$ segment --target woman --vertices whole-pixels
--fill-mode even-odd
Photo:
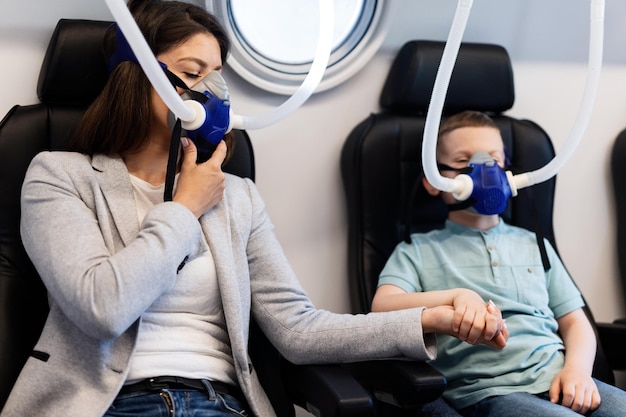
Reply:
[[[50,314],[36,348],[24,367],[1,416],[150,416],[171,415],[220,416],[237,414],[267,417],[275,414],[251,366],[247,351],[249,321],[252,314],[272,343],[288,359],[296,363],[324,363],[395,357],[433,360],[434,332],[453,333],[451,309],[415,309],[368,315],[341,315],[315,309],[297,280],[278,243],[258,192],[252,181],[222,173],[221,166],[228,155],[229,137],[224,138],[208,161],[196,164],[196,145],[182,137],[183,153],[171,202],[163,199],[172,131],[166,106],[150,85],[138,63],[120,53],[121,41],[112,29],[107,37],[112,69],[107,86],[86,113],[73,143],[73,152],[45,152],[35,157],[25,178],[22,196],[22,239],[49,293]],[[176,1],[129,1],[129,7],[157,59],[190,88],[212,71],[220,70],[228,53],[229,41],[217,20],[200,7]],[[501,318],[493,311],[485,320],[494,325],[482,335],[485,341],[494,337]]]

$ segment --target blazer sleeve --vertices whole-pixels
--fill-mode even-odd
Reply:
[[[391,312],[354,315],[333,313],[325,310],[316,309],[300,284],[285,255],[274,233],[274,227],[268,216],[262,199],[253,183],[247,180],[251,230],[247,246],[252,296],[252,312],[266,335],[287,359],[297,364],[314,363],[347,362],[380,358],[407,357],[422,360],[433,360],[436,355],[435,338],[433,334],[423,335],[421,323],[422,308],[417,308]]]
[[[184,258],[200,250],[201,229],[195,216],[181,204],[170,202],[157,205],[149,211],[141,225],[138,220],[128,173],[121,160],[110,159],[105,170],[99,171],[92,167],[88,156],[75,153],[45,152],[35,157],[27,172],[22,191],[21,235],[27,252],[41,277],[55,306],[63,310],[64,314],[85,333],[97,339],[110,339],[120,335],[162,294],[172,288],[177,276],[177,268]]]

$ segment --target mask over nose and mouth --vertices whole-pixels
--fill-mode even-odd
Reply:
[[[507,201],[512,196],[512,192],[509,182],[509,176],[487,152],[477,152],[471,158],[467,167],[463,169],[459,170],[462,174],[469,175],[473,182],[473,188],[471,196],[465,201],[449,206],[449,210],[455,210],[466,209],[480,214],[487,215],[501,214],[506,208]]]
[[[183,100],[193,100],[202,104],[206,115],[205,122],[195,130],[187,130],[186,134],[195,144],[198,149],[199,162],[202,162],[210,157],[217,145],[228,131],[230,126],[230,102],[228,89],[225,81],[217,71],[212,71],[202,80],[192,88],[182,94]]]

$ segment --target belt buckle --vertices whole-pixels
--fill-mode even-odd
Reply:
[[[145,381],[148,390],[158,390],[165,389],[169,388],[169,384],[166,382],[159,382],[158,383],[157,378],[150,378]]]

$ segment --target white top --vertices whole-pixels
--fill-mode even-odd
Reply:
[[[203,235],[204,245],[207,249],[201,256],[188,260],[178,274],[178,279],[174,287],[155,301],[142,317],[136,349],[132,359],[127,384],[151,377],[169,375],[198,379],[205,378],[235,384],[236,375],[218,287],[214,261],[206,240]],[[164,185],[154,186],[130,174],[136,202],[139,223],[152,206],[163,202]]]

